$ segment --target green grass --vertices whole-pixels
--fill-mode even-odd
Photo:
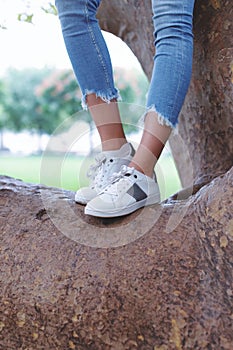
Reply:
[[[50,186],[58,187],[74,191],[80,187],[88,184],[86,173],[91,162],[91,159],[71,155],[67,157],[57,156],[49,156],[41,158],[40,156],[29,156],[1,155],[0,164],[0,174],[6,175],[20,179],[26,182],[35,183],[41,183]],[[156,167],[156,171],[160,188],[162,199],[166,198],[177,191],[181,188],[179,177],[175,166],[171,156],[162,155]]]

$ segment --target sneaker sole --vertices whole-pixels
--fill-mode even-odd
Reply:
[[[89,201],[78,198],[75,198],[75,201],[77,204],[86,205]]]
[[[122,216],[130,214],[139,209],[143,207],[155,204],[160,202],[160,195],[155,195],[145,199],[134,203],[127,207],[120,210],[110,211],[106,212],[92,209],[85,207],[85,214],[97,217],[109,218]]]

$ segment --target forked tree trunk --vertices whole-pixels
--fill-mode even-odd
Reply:
[[[232,163],[232,90],[230,73],[232,56],[232,10],[231,1],[197,1],[195,16],[195,47],[193,80],[180,119],[179,152],[175,140],[171,142],[184,185],[189,185],[192,177],[188,170],[193,167],[195,181],[216,177],[219,172],[224,172],[195,194],[184,200],[179,200],[148,207],[123,218],[102,220],[85,216],[81,205],[74,204],[74,193],[25,183],[4,177],[0,179],[0,349],[38,350],[42,349],[75,350],[206,350],[232,350],[233,342],[232,324],[233,318],[232,252],[233,248],[233,168],[226,172]],[[100,14],[102,27],[123,38],[138,57],[147,75],[151,73],[153,46],[150,0],[104,0]],[[187,144],[188,152],[181,152]]]
[[[13,350],[19,349],[96,350],[232,350],[233,341],[232,324],[232,302],[233,288],[232,263],[233,234],[232,201],[233,193],[232,180],[233,168],[228,173],[215,179],[198,193],[185,201],[172,202],[168,205],[156,205],[139,211],[129,216],[112,220],[92,218],[84,215],[82,206],[74,203],[74,194],[55,189],[29,185],[7,178],[0,178],[0,349]]]
[[[211,0],[205,1],[197,0],[195,5],[194,22],[194,52],[193,77],[187,97],[180,116],[179,131],[179,136],[171,137],[170,142],[179,173],[184,187],[200,182],[205,182],[229,169],[233,162],[233,86],[232,82],[233,66],[233,10],[232,1],[226,0],[215,1]],[[116,35],[126,42],[137,57],[149,79],[152,70],[154,50],[153,43],[153,27],[151,19],[151,0],[110,0],[103,0],[99,13],[100,22],[103,29]]]

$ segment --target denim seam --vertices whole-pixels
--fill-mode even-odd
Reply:
[[[176,93],[174,99],[174,101],[178,100],[177,99],[179,89],[181,81],[182,81],[181,77],[185,76],[184,75],[184,65],[182,64],[181,67],[182,65],[182,70],[180,74],[180,78],[178,84],[177,83],[177,88]],[[182,30],[181,43],[181,55],[182,61],[183,63],[184,57],[183,51],[184,47],[184,34]],[[182,10],[183,10],[181,18],[182,17],[183,19],[184,15],[184,4],[183,2],[183,6]],[[175,107],[175,103],[173,105],[172,115],[173,114]],[[178,114],[177,121],[178,123],[178,118],[179,116]]]
[[[90,36],[95,48],[104,72],[104,74],[107,84],[109,87],[110,89],[110,82],[108,76],[107,70],[105,65],[103,57],[99,49],[95,39],[95,36],[92,29],[90,24],[89,23],[89,19],[88,8],[87,4],[88,0],[86,0],[85,6],[86,18],[88,30]]]
[[[96,42],[95,36],[93,31],[89,22],[89,16],[87,2],[88,4],[88,0],[86,0],[85,5],[85,12],[87,24],[88,30],[88,32],[95,48],[97,53],[98,58],[99,56],[99,61],[103,69],[104,73],[105,80],[109,88],[111,88],[110,80],[109,80],[108,76],[108,72],[105,65],[104,61],[103,56],[100,51]]]
[[[89,34],[92,42],[96,50],[99,61],[103,69],[105,80],[108,86],[109,91],[112,90],[112,92],[108,94],[109,93],[103,93],[99,91],[92,90],[86,89],[84,93],[83,94],[82,101],[82,105],[83,109],[87,109],[86,98],[87,95],[90,94],[95,93],[96,97],[100,97],[104,102],[110,103],[111,99],[117,98],[115,99],[120,100],[121,100],[120,93],[119,95],[119,90],[114,87],[117,93],[113,93],[113,92],[108,75],[108,72],[102,55],[99,49],[95,39],[95,36],[92,29],[90,23],[89,25],[89,20],[88,5],[87,7],[88,0],[86,0],[85,5],[85,15]]]

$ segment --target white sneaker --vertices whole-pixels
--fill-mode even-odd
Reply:
[[[133,212],[142,207],[160,202],[160,193],[156,178],[151,178],[132,168],[123,165],[119,173],[112,175],[112,183],[106,187],[103,191],[88,203],[85,208],[85,214],[100,217],[115,217],[125,215]]]
[[[86,204],[91,200],[97,196],[109,183],[111,177],[115,172],[119,172],[122,165],[128,165],[130,162],[135,152],[131,144],[126,142],[119,150],[111,151],[106,151],[101,153],[95,157],[96,163],[90,167],[87,175],[91,180],[89,187],[84,187],[78,190],[75,195],[75,200],[77,203]]]

